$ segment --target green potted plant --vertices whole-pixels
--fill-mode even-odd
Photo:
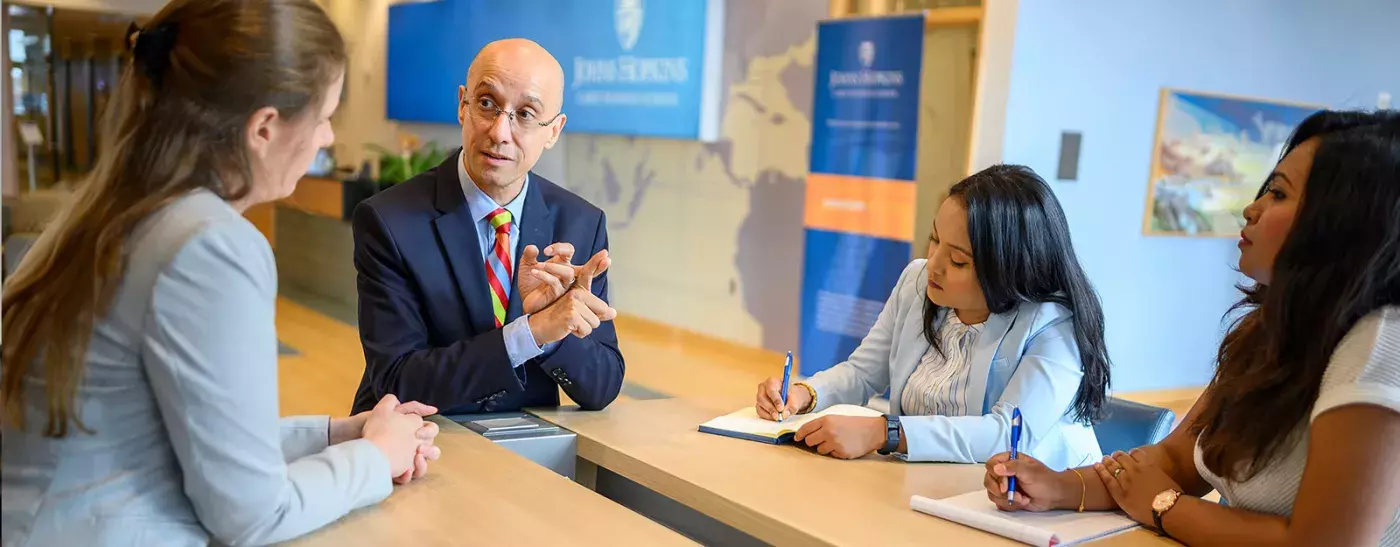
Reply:
[[[379,154],[378,164],[379,170],[377,181],[380,190],[405,181],[412,177],[437,165],[445,160],[448,152],[442,149],[434,142],[430,141],[420,146],[419,140],[415,135],[404,133],[399,138],[399,150],[395,151],[373,143],[365,145],[368,149]]]
[[[379,192],[440,164],[446,159],[449,151],[440,148],[432,141],[420,146],[419,139],[411,133],[401,133],[399,137],[399,146],[397,151],[374,144],[367,144],[365,148],[378,154],[378,178],[372,178],[369,172],[369,162],[365,162],[364,167],[357,175],[344,181],[342,212],[343,219],[349,221],[356,206],[362,201]]]

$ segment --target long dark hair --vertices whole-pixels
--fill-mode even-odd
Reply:
[[[1235,322],[1219,348],[1217,369],[1205,405],[1195,425],[1206,466],[1217,475],[1236,481],[1247,480],[1295,442],[1297,426],[1305,420],[1319,394],[1322,379],[1334,349],[1359,319],[1380,308],[1400,303],[1400,112],[1355,112],[1320,111],[1306,119],[1287,142],[1284,156],[1312,137],[1320,140],[1293,224],[1275,259],[1269,286],[1240,287],[1245,296],[1233,310],[1249,310]]]
[[[33,377],[45,382],[46,436],[65,437],[71,423],[84,430],[75,405],[94,323],[107,309],[125,266],[124,243],[132,229],[152,212],[195,189],[206,188],[228,201],[245,197],[253,182],[245,145],[247,121],[256,110],[270,105],[288,119],[314,112],[324,100],[325,89],[345,70],[347,56],[344,41],[326,14],[310,0],[175,0],[162,9],[143,30],[129,38],[132,60],[123,71],[104,115],[97,164],[75,193],[72,205],[49,225],[3,289],[3,331],[12,341],[3,348],[3,386],[0,391],[6,421],[24,429],[23,385]]]
[[[1005,313],[1024,302],[1055,302],[1071,310],[1075,337],[1082,364],[1083,376],[1073,403],[1073,415],[1080,423],[1091,424],[1102,418],[1110,380],[1110,363],[1104,338],[1105,323],[1099,298],[1081,267],[1073,248],[1068,225],[1062,209],[1048,184],[1030,168],[1018,165],[996,165],[965,178],[950,189],[949,198],[958,200],[967,209],[969,235],[979,281],[991,313]],[[940,307],[927,300],[924,305],[924,336],[936,350],[942,352],[936,325]]]

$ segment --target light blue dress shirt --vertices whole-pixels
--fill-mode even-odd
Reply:
[[[476,186],[466,171],[463,156],[459,153],[457,163],[459,180],[477,231],[483,264],[495,244],[495,230],[489,222],[489,215],[498,208],[505,208],[511,215],[508,256],[513,265],[517,262],[515,254],[521,231],[520,227],[523,217],[523,210],[530,183],[528,173],[520,193],[510,202],[502,206]],[[553,353],[558,343],[547,344],[543,347],[536,343],[528,323],[528,313],[503,326],[503,338],[512,366],[518,368],[526,362],[539,356]],[[515,279],[506,282],[512,297],[516,291]],[[483,286],[479,290],[483,297],[489,297],[488,288]]]

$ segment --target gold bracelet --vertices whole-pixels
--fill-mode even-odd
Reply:
[[[1086,486],[1081,472],[1076,469],[1072,467],[1070,469],[1078,476],[1081,482],[1081,499],[1077,511],[1081,513],[1084,511],[1084,505],[1086,493]]]
[[[798,411],[798,414],[805,414],[811,412],[815,408],[817,401],[817,395],[814,389],[809,385],[798,381],[794,386],[801,386],[809,392],[810,396],[810,402],[805,408]]]

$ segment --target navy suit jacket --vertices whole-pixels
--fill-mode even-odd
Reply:
[[[470,214],[455,165],[460,156],[453,152],[443,164],[367,199],[353,213],[354,253],[359,300],[359,327],[366,360],[365,371],[353,403],[353,413],[371,409],[382,396],[393,393],[402,401],[418,401],[438,407],[443,414],[506,411],[532,406],[558,406],[558,386],[583,409],[602,409],[619,395],[625,366],[612,322],[604,322],[586,338],[567,336],[553,353],[524,363],[520,374],[511,366],[501,329],[496,328],[475,221]],[[527,244],[543,249],[553,242],[569,242],[576,248],[576,265],[608,246],[605,213],[583,199],[532,172],[523,212],[514,268]],[[506,324],[522,315],[520,294],[512,287]],[[609,277],[605,273],[594,280],[592,292],[606,301]]]

